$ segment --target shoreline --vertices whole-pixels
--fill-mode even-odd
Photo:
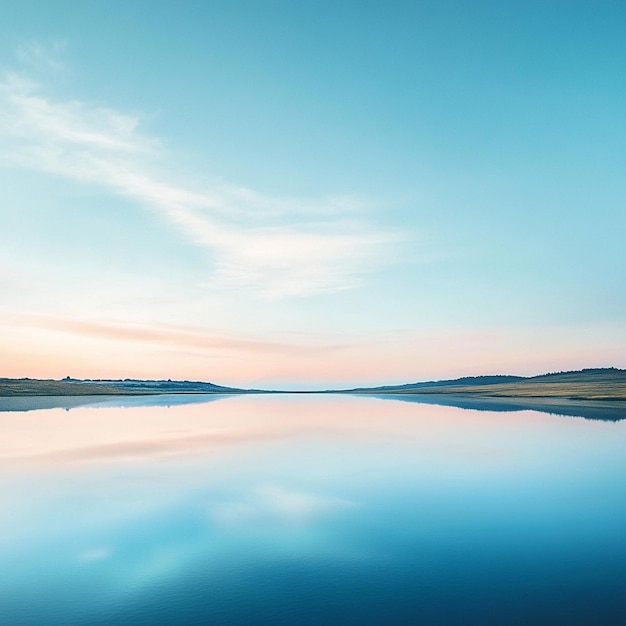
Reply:
[[[420,397],[448,395],[521,401],[525,399],[586,401],[605,402],[626,402],[626,371],[614,368],[597,368],[576,371],[545,374],[531,377],[505,376],[501,375],[468,377],[449,380],[420,382],[398,385],[341,389],[297,390],[265,389],[247,389],[222,386],[209,382],[184,380],[106,379],[74,379],[67,377],[61,380],[21,378],[0,378],[0,397],[77,396],[139,396],[173,394],[177,395],[314,394],[394,395],[412,397]]]

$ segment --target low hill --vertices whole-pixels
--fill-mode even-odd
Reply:
[[[206,382],[190,381],[152,380],[135,380],[131,379],[117,380],[81,380],[68,378],[61,380],[29,379],[29,378],[18,379],[0,378],[0,396],[76,396],[99,395],[138,395],[176,393],[240,393],[245,391],[240,389],[225,387]]]
[[[29,379],[16,379],[0,378],[0,396],[72,396],[95,395],[112,395],[126,392],[109,385],[90,383],[85,383],[80,381]]]
[[[389,393],[394,392],[410,391],[414,389],[448,387],[465,387],[477,385],[489,385],[505,383],[512,383],[524,380],[525,377],[504,375],[485,375],[487,376],[464,377],[451,380],[431,381],[411,383],[398,385],[390,385],[372,388],[359,388],[351,391],[369,391],[374,389],[378,392],[385,392]]]
[[[469,377],[450,380],[421,382],[404,385],[354,389],[352,393],[437,394],[456,394],[509,398],[515,397],[562,398],[594,400],[626,400],[626,370],[614,368],[598,368],[564,372],[550,373],[532,377],[504,376],[489,376]]]
[[[121,390],[142,393],[226,393],[241,392],[245,390],[217,385],[209,382],[193,381],[153,380],[127,379],[119,380],[94,380],[82,381],[91,384],[111,386]]]

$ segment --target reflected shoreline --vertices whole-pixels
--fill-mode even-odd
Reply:
[[[626,403],[618,401],[573,400],[561,398],[511,398],[479,397],[467,395],[446,393],[442,394],[353,394],[342,392],[315,391],[317,392],[271,392],[257,395],[332,395],[368,397],[380,400],[396,401],[456,407],[467,410],[501,412],[536,411],[553,415],[607,421],[620,421],[626,419]],[[124,407],[173,406],[207,403],[246,394],[210,393],[189,393],[185,394],[124,395],[65,396],[22,396],[0,397],[0,412],[22,412],[60,408],[67,410],[87,406],[99,408]]]
[[[517,412],[530,410],[565,417],[577,417],[591,420],[614,421],[620,421],[626,419],[626,403],[620,401],[598,400],[577,400],[561,398],[524,398],[478,397],[470,395],[444,393],[446,394],[367,394],[370,396],[380,399],[455,407],[468,410],[502,412]]]
[[[125,407],[173,406],[206,403],[223,398],[233,397],[240,394],[229,394],[192,393],[184,394],[98,395],[86,396],[20,396],[0,397],[0,412],[23,412],[52,409],[58,408],[68,410],[81,407],[94,407],[98,408]]]

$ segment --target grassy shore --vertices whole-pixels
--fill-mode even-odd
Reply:
[[[33,396],[77,396],[118,395],[148,395],[171,394],[226,393],[238,393],[250,390],[242,390],[220,386],[212,383],[197,381],[147,380],[126,379],[122,380],[87,380],[69,379],[57,380],[35,379],[16,379],[0,378],[0,397]]]
[[[5,379],[0,379],[0,397],[23,396],[75,396],[98,395],[117,395],[122,394],[126,395],[130,394],[134,395],[138,392],[118,389],[113,386],[84,382],[75,382],[51,380],[31,379]]]
[[[563,398],[583,400],[626,400],[626,383],[610,382],[570,383],[564,382],[525,382],[521,383],[500,384],[479,386],[437,387],[427,387],[395,392],[401,394],[455,394],[472,395],[486,397],[517,398]]]
[[[355,390],[359,393],[428,394],[459,394],[480,397],[505,398],[559,398],[581,400],[626,400],[626,370],[614,368],[598,368],[567,372],[559,372],[530,377],[511,377],[493,376],[471,377],[452,380],[428,382]]]

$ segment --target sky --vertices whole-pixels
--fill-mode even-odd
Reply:
[[[159,378],[206,380],[225,385],[294,389],[394,383],[494,373],[527,375],[586,367],[626,366],[626,6],[623,2],[283,1],[0,1],[0,377]]]

